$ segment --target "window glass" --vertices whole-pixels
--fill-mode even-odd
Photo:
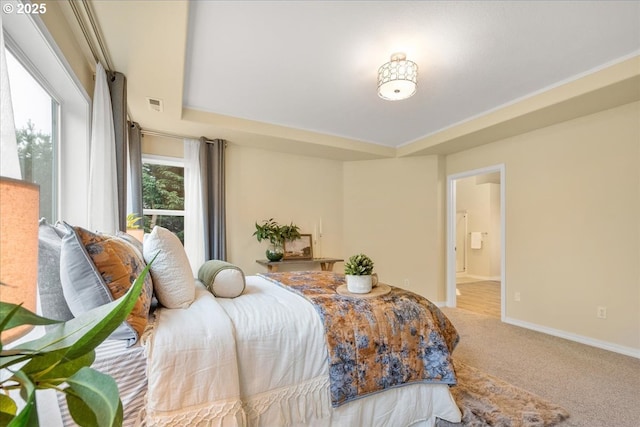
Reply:
[[[151,160],[143,158],[143,211],[145,232],[149,233],[155,225],[164,227],[175,233],[184,244],[184,166],[175,166],[175,161],[167,162],[157,159]]]
[[[7,49],[7,63],[13,106],[19,157],[23,180],[39,184],[40,188],[40,217],[44,217],[52,222],[56,220],[57,158],[56,152],[57,148],[56,133],[58,118],[58,104],[13,55]]]
[[[9,61],[17,60],[33,79],[38,83],[50,97],[36,103],[38,96],[29,92],[21,94],[14,71],[9,77],[12,87],[12,100],[15,105],[16,127],[19,131],[29,123],[21,113],[21,105],[26,105],[28,116],[34,125],[32,133],[49,135],[52,147],[53,168],[49,169],[34,165],[32,169],[51,179],[46,180],[42,177],[33,179],[41,185],[42,201],[41,205],[42,215],[51,221],[62,219],[74,225],[86,226],[88,222],[88,197],[91,100],[85,88],[74,72],[72,65],[59,54],[65,51],[58,47],[39,15],[13,13],[1,15],[6,48],[14,58],[7,56]],[[40,111],[51,114],[50,129],[41,118]],[[74,61],[80,71],[90,72],[90,65]]]

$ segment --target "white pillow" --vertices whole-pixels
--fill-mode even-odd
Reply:
[[[143,247],[145,261],[149,263],[157,255],[151,266],[150,270],[153,281],[154,291],[159,303],[168,308],[188,308],[195,298],[195,282],[189,261],[182,244],[175,234],[164,228],[155,226],[151,233],[145,236]]]

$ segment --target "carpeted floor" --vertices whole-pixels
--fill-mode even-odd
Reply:
[[[495,318],[460,309],[442,308],[444,312],[454,324],[462,338],[453,354],[454,359],[544,398],[567,409],[572,416],[561,423],[557,427],[640,427],[640,359],[630,357],[507,324]]]
[[[474,427],[494,426],[499,427],[552,427],[569,417],[569,413],[563,408],[547,401],[542,398],[475,369],[460,362],[455,363],[458,384],[451,391],[462,413],[462,423],[452,423],[442,420],[437,420],[436,427],[455,427],[459,426]]]

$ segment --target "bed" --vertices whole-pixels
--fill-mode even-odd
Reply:
[[[247,285],[242,297],[230,299],[216,298],[202,286],[197,287],[195,300],[187,310],[156,309],[152,330],[144,342],[147,358],[148,387],[144,417],[147,425],[162,426],[191,425],[224,426],[407,426],[417,424],[433,427],[436,416],[456,423],[460,418],[460,413],[451,395],[447,384],[411,384],[372,394],[335,408],[330,401],[327,350],[323,325],[315,309],[308,301],[260,276],[247,276]]]
[[[85,292],[89,281],[93,279],[92,293],[83,295],[83,303],[95,306],[105,294],[109,300],[117,297],[113,271],[115,266],[127,273],[119,276],[126,286],[150,258],[156,257],[151,269],[153,284],[145,287],[137,305],[120,329],[98,348],[94,367],[114,377],[119,386],[124,408],[124,426],[267,426],[433,426],[437,417],[453,422],[460,421],[460,413],[448,389],[455,379],[450,353],[458,337],[452,325],[437,307],[425,300],[422,304],[429,307],[430,314],[412,312],[411,316],[437,323],[429,333],[410,331],[424,342],[419,352],[402,350],[422,359],[428,351],[430,367],[450,366],[446,382],[432,376],[408,384],[375,382],[376,386],[356,395],[335,395],[354,387],[336,382],[334,358],[336,349],[327,326],[327,314],[297,288],[274,280],[274,273],[246,277],[236,268],[242,279],[242,296],[224,298],[205,280],[208,287],[194,280],[182,243],[171,232],[156,227],[142,245],[119,235],[98,234],[66,224],[61,228],[44,223],[40,225],[39,287],[44,316],[65,320],[77,314],[72,303],[80,285]],[[377,369],[377,364],[356,365],[351,373],[366,386],[370,378],[366,369]],[[80,264],[87,275],[64,282],[64,278],[77,271]],[[161,305],[148,315],[152,292]],[[62,401],[61,406],[64,425],[73,425]],[[394,307],[378,315],[392,317],[403,311]],[[303,276],[296,276],[303,288],[316,283]],[[384,359],[379,365],[394,368],[392,359]],[[368,348],[357,342],[358,352]],[[326,272],[308,272],[303,274],[334,274]],[[328,293],[337,297],[334,286]],[[320,288],[308,288],[313,294]]]

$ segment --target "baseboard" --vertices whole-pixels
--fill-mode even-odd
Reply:
[[[431,302],[435,305],[440,308],[445,307],[447,307],[446,301],[444,302]]]
[[[640,349],[637,349],[608,342],[552,328],[507,317],[505,317],[502,322],[554,336],[594,347],[610,351],[632,357],[640,359]]]

